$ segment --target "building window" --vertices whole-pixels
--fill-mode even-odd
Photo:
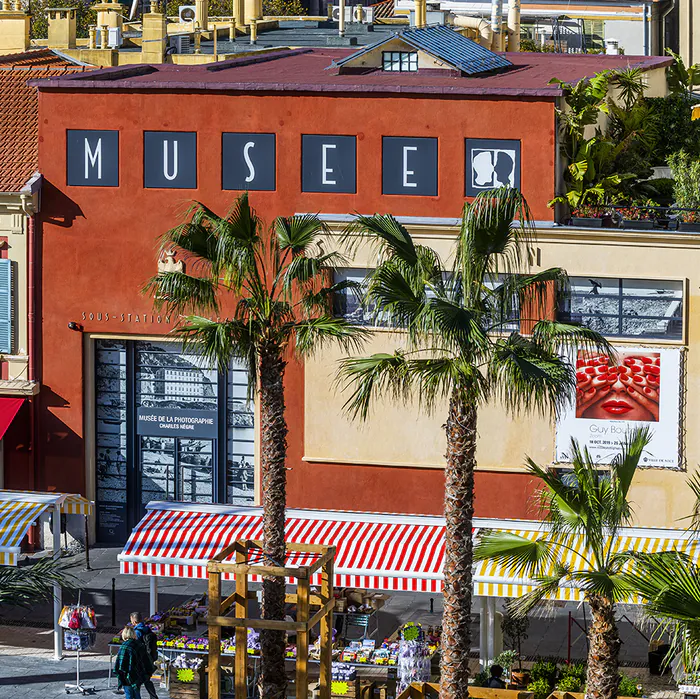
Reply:
[[[95,349],[96,401],[96,468],[98,540],[104,543],[122,543],[142,516],[149,501],[158,500],[211,503],[254,504],[254,407],[247,401],[248,375],[244,365],[232,365],[226,377],[221,375],[192,350],[184,351],[179,343],[152,341],[98,340]]]
[[[634,279],[579,277],[571,277],[570,282],[570,294],[560,302],[558,316],[563,321],[579,323],[606,336],[617,337],[682,340],[683,332],[683,282]]]
[[[377,318],[375,305],[363,305],[361,296],[366,292],[366,279],[370,269],[357,269],[345,268],[335,270],[334,280],[335,284],[345,281],[353,282],[360,285],[360,289],[349,287],[334,293],[334,316],[344,318],[350,322],[358,325],[376,327],[388,327],[389,323],[386,318]]]
[[[11,354],[13,346],[12,338],[13,332],[12,289],[12,262],[8,259],[0,259],[0,353],[5,354]]]
[[[382,53],[382,68],[384,71],[399,72],[416,72],[418,69],[418,56],[417,52],[390,51]]]

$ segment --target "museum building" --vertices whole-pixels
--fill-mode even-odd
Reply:
[[[245,367],[233,365],[224,377],[179,343],[172,332],[179,319],[154,312],[154,299],[142,290],[156,272],[184,268],[175,250],[158,255],[158,237],[179,222],[192,199],[223,214],[241,191],[249,191],[252,204],[268,224],[277,216],[316,211],[334,230],[343,227],[354,213],[392,213],[418,238],[448,259],[463,204],[479,192],[504,184],[521,189],[538,225],[537,267],[562,266],[572,275],[574,292],[567,312],[596,323],[615,342],[654,348],[676,381],[661,411],[676,424],[675,440],[638,477],[634,492],[640,525],[670,527],[691,500],[682,491],[688,469],[700,460],[700,437],[682,432],[683,414],[700,400],[684,386],[700,374],[700,352],[693,354],[691,295],[700,285],[696,260],[700,235],[669,232],[592,230],[557,226],[547,202],[553,198],[562,174],[555,113],[563,93],[550,78],[575,81],[603,70],[635,66],[645,71],[648,94],[664,95],[667,58],[493,53],[443,27],[406,30],[362,49],[296,49],[201,66],[130,66],[35,82],[39,91],[40,167],[44,180],[39,227],[41,270],[41,346],[39,410],[38,489],[82,493],[97,502],[96,539],[103,542],[123,543],[151,500],[245,504],[259,503],[255,406],[248,402]],[[287,368],[288,498],[289,507],[425,514],[442,513],[444,436],[441,414],[423,415],[415,407],[381,403],[370,424],[353,424],[342,411],[343,397],[331,390],[338,349]],[[481,411],[475,514],[486,518],[533,518],[532,483],[522,466],[526,453],[544,464],[563,459],[552,419],[535,415],[510,419],[495,405]],[[401,343],[401,331],[378,327],[365,351],[391,351]],[[375,258],[360,248],[341,275],[360,280]],[[336,307],[358,322],[369,323],[350,298],[338,298]],[[11,475],[11,488],[29,487],[20,471]]]

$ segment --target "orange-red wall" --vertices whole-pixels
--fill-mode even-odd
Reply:
[[[343,213],[390,213],[407,216],[458,217],[464,202],[464,137],[521,139],[521,187],[537,220],[553,217],[545,204],[554,194],[554,103],[521,100],[479,99],[312,96],[91,92],[80,90],[40,92],[40,169],[45,178],[40,225],[42,388],[39,419],[38,488],[84,493],[83,337],[66,326],[70,320],[83,324],[84,332],[149,335],[163,334],[171,327],[152,318],[152,300],[139,292],[146,280],[155,273],[157,236],[176,223],[193,197],[223,213],[236,194],[221,190],[221,132],[273,132],[277,134],[277,192],[251,192],[251,201],[266,220],[299,212]],[[289,473],[289,505],[433,513],[442,510],[442,472],[409,468],[398,474],[395,469],[303,463],[303,369],[297,365],[288,369]],[[381,136],[436,136],[439,140],[439,194],[435,197],[382,196],[381,192]],[[357,194],[302,194],[300,154],[302,133],[357,135]],[[198,190],[143,189],[143,134],[144,130],[191,131],[198,132]],[[120,184],[119,188],[66,187],[66,129],[118,129],[120,133]],[[477,513],[483,516],[525,516],[530,489],[520,475],[480,473],[477,480]]]

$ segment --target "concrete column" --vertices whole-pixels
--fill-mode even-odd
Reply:
[[[149,616],[153,616],[158,610],[158,576],[150,576],[149,581]]]
[[[200,28],[205,31],[208,30],[208,0],[195,0],[195,23],[198,23]]]
[[[479,629],[480,633],[479,648],[480,665],[482,670],[486,669],[488,665],[488,647],[487,649],[488,636],[487,603],[487,598],[483,597],[478,598],[474,598],[479,600],[479,620],[480,618]]]
[[[54,628],[53,634],[54,638],[54,660],[61,660],[63,657],[63,636],[62,629],[59,625],[59,617],[63,606],[62,599],[62,588],[58,585],[53,585],[53,592],[54,597],[53,604]],[[61,527],[61,519],[60,504],[56,503],[53,508],[52,512],[53,538],[53,558],[57,560],[61,555],[60,533]]]
[[[244,8],[245,18],[244,20],[246,24],[251,24],[251,20],[256,19],[254,20],[262,19],[262,0],[244,0]]]
[[[516,52],[520,51],[520,18],[521,14],[520,7],[520,0],[509,0],[508,5],[508,27],[509,33],[508,50],[511,51]]]
[[[346,8],[345,0],[339,0],[339,34],[340,38],[345,36],[345,6]]]
[[[250,22],[250,43],[253,45],[257,43],[257,24],[258,20],[251,17]]]

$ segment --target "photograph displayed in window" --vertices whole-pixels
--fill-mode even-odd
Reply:
[[[366,290],[366,278],[370,270],[364,269],[343,268],[335,270],[334,283],[349,281],[359,284],[362,288],[361,292],[353,288],[344,289],[334,294],[334,315],[345,319],[354,324],[371,327],[390,327],[387,319],[375,316],[375,306],[362,306],[360,295]]]
[[[254,497],[254,420],[253,403],[247,401],[248,381],[247,371],[241,365],[229,369],[228,382],[227,421],[227,459],[226,468],[227,502],[233,504],[250,505]]]
[[[384,71],[397,72],[416,72],[418,69],[418,56],[417,52],[392,51],[382,52],[382,68]]]
[[[683,340],[683,281],[608,278],[594,277],[571,277],[570,282],[570,295],[560,303],[559,314],[560,320],[580,323],[608,337],[620,337]]]
[[[484,285],[488,290],[496,293],[487,297],[487,305],[490,307],[492,314],[488,322],[488,329],[496,333],[505,333],[518,332],[520,329],[520,309],[516,293],[510,300],[510,304],[504,304],[497,296],[503,294],[503,282],[505,278],[503,274],[498,274],[486,279]]]

